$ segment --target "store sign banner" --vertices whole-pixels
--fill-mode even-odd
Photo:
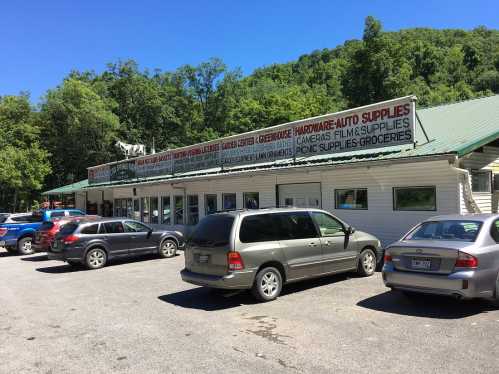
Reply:
[[[412,96],[390,101],[319,117],[295,123],[294,129],[295,133],[295,144],[296,157],[339,153],[414,143],[415,113],[415,102]]]
[[[273,130],[256,132],[251,136],[242,136],[234,137],[221,142],[221,164],[224,166],[233,166],[256,163],[262,163],[275,161],[280,159],[293,158],[293,128],[289,126]]]
[[[415,143],[415,96],[408,96],[392,100],[276,126],[243,134],[141,157],[109,165],[104,165],[88,169],[89,183],[96,183],[182,173],[220,167],[234,167],[242,165],[272,162],[277,160],[290,159],[325,154],[332,154],[387,147]]]
[[[88,176],[89,184],[95,184],[100,183],[109,182],[110,178],[110,168],[108,165],[106,165],[95,167],[88,169]]]
[[[135,175],[139,178],[157,176],[164,175],[168,175],[172,173],[173,161],[171,152],[163,152],[146,157],[142,157],[135,160]]]
[[[132,179],[136,177],[135,166],[135,160],[127,160],[127,161],[110,165],[110,181],[119,181],[123,180]]]
[[[219,166],[219,157],[220,143],[216,142],[212,143],[206,143],[189,147],[182,148],[178,150],[173,150],[173,169],[174,173],[179,173],[212,168]]]

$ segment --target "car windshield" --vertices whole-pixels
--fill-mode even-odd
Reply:
[[[406,236],[405,240],[444,240],[451,241],[474,242],[476,239],[483,222],[466,220],[446,220],[444,221],[437,221],[425,222],[423,223]]]
[[[223,246],[229,243],[232,226],[234,221],[234,217],[230,215],[210,215],[201,220],[192,234],[189,239],[189,243],[199,246]]]
[[[8,216],[9,215],[4,215],[0,214],[0,223],[3,223],[7,220]]]

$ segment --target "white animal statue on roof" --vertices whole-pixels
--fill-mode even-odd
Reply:
[[[130,156],[131,157],[141,156],[146,154],[146,150],[145,145],[141,144],[129,144],[119,141],[116,142],[116,147],[120,149],[124,154],[127,160]]]

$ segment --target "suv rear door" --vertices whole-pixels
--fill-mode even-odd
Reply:
[[[105,236],[107,242],[109,243],[111,256],[124,256],[128,255],[129,250],[131,246],[129,234],[124,231],[123,223],[120,221],[112,221],[110,222],[105,222],[100,226],[104,228],[106,233]]]
[[[233,242],[232,233],[235,219],[234,215],[228,214],[216,214],[208,216],[201,220],[190,237],[185,252],[185,259],[186,269],[193,272],[218,276],[227,274],[228,270],[227,254],[231,250]]]

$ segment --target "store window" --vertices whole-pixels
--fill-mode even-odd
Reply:
[[[150,221],[150,202],[148,197],[142,197],[141,200],[141,221],[145,223],[149,223]]]
[[[163,224],[170,225],[171,223],[171,203],[170,196],[165,196],[161,197],[161,208],[162,214],[161,219],[162,219],[161,223]]]
[[[199,204],[198,195],[190,195],[187,197],[188,207],[188,222],[186,222],[190,225],[195,225],[198,223],[199,219]]]
[[[236,208],[236,194],[234,193],[227,193],[222,195],[223,201],[223,210],[235,210]]]
[[[122,216],[121,209],[121,200],[119,199],[115,199],[114,202],[114,216],[116,217],[120,217]]]
[[[205,196],[205,215],[209,215],[214,213],[218,211],[217,202],[217,195],[215,194],[208,194],[206,195]]]
[[[495,174],[494,175],[494,189],[496,192],[499,191],[499,173]]]
[[[150,223],[153,224],[158,224],[159,222],[159,206],[158,197],[150,197],[150,213],[151,211],[150,219]]]
[[[436,211],[436,188],[432,185],[427,187],[393,187],[393,209],[400,211]]]
[[[335,189],[335,209],[343,209],[364,210],[368,209],[368,193],[367,189],[363,188],[364,189]]]
[[[259,207],[259,193],[257,192],[246,192],[243,194],[244,206],[247,209],[258,209]]]
[[[491,191],[491,181],[492,173],[489,171],[473,171],[471,172],[472,184],[472,191],[475,192],[486,192],[490,193]]]
[[[174,216],[174,224],[184,224],[184,200],[183,196],[175,196],[174,199],[174,209],[175,207]]]

